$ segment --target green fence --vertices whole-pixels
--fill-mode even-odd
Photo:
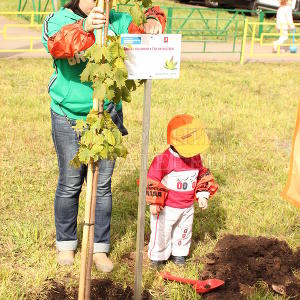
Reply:
[[[54,11],[59,8],[63,6],[68,0],[19,0],[18,7],[18,11],[22,12],[26,11],[41,12]],[[43,21],[44,15],[36,15],[35,18],[35,22],[40,23]]]
[[[197,43],[197,46],[188,47],[193,50],[184,51],[182,52],[199,53],[240,53],[244,27],[245,18],[254,12],[253,11],[247,10],[231,10],[191,7],[168,7],[160,6],[166,12],[167,18],[167,22],[165,32],[169,34],[174,33],[181,33],[183,42]],[[118,4],[117,10],[120,11],[128,11],[131,6]],[[255,21],[258,17],[253,17]]]
[[[249,10],[221,9],[216,9],[188,6],[175,6],[171,7],[165,6],[161,6],[167,16],[167,22],[165,32],[169,34],[176,34],[180,33],[182,36],[182,42],[191,44],[195,44],[182,52],[193,53],[241,53],[242,40],[244,31],[244,26],[246,17],[253,22],[258,21],[262,23],[270,18],[275,16],[276,12],[265,12],[261,11],[257,16],[252,16],[257,12]],[[18,11],[31,10],[38,12],[49,11],[54,11],[55,6],[60,7],[64,5],[68,0],[19,0]],[[260,38],[261,32],[272,32],[275,26],[260,25],[257,32],[253,33]],[[130,9],[130,5],[126,5],[118,4],[117,9],[119,11],[125,12]],[[40,23],[43,21],[43,16],[36,16],[35,22]],[[249,26],[247,33],[250,38],[253,35],[251,26]]]

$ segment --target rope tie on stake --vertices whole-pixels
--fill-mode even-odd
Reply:
[[[95,225],[95,223],[84,223],[83,226],[91,226]]]

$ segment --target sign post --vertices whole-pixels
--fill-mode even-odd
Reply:
[[[145,212],[145,208],[146,204],[145,200],[147,180],[147,168],[148,154],[149,142],[150,120],[151,96],[152,80],[148,79],[145,84],[144,93],[143,116],[142,142],[141,157],[140,179],[139,190],[138,218],[137,223],[137,230],[136,253],[135,278],[134,299],[141,299],[142,289],[141,291],[142,283],[142,270],[144,243]]]
[[[142,136],[141,162],[140,175],[138,212],[137,229],[136,254],[134,300],[140,300],[142,293],[142,272],[144,245],[145,211],[146,202],[147,168],[149,141],[150,119],[151,97],[152,79],[158,79],[179,78],[181,43],[181,35],[176,34],[166,35],[140,35],[126,34],[121,36],[121,43],[125,50],[128,59],[125,62],[128,72],[128,79],[146,79],[144,90],[143,119]]]

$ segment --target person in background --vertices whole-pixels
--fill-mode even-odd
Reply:
[[[276,18],[276,28],[278,31],[280,35],[278,40],[276,40],[273,44],[273,52],[277,52],[280,45],[284,44],[288,39],[289,30],[293,31],[294,29],[295,31],[295,26],[293,20],[292,9],[290,5],[288,0],[280,0],[280,5],[277,11]]]
[[[56,247],[58,252],[57,260],[60,265],[73,265],[75,251],[77,247],[77,221],[79,196],[87,171],[85,164],[77,169],[70,167],[70,161],[76,154],[79,146],[77,134],[72,128],[77,120],[85,119],[93,104],[91,84],[80,82],[80,75],[86,66],[87,62],[83,52],[95,43],[94,30],[102,30],[105,23],[105,12],[97,7],[95,0],[71,0],[60,10],[47,16],[43,25],[42,41],[48,53],[50,53],[53,59],[54,72],[51,77],[48,87],[48,91],[51,98],[51,113],[52,137],[57,155],[59,170],[59,175],[54,204],[56,232]],[[113,264],[107,255],[110,248],[110,228],[112,205],[111,182],[115,161],[103,160],[99,162],[99,177],[97,189],[94,254],[93,259],[97,269],[107,273],[113,270]],[[115,36],[124,33],[145,33],[158,34],[164,31],[166,20],[165,13],[156,5],[145,12],[147,22],[139,27],[132,22],[132,17],[126,13],[119,13],[112,9],[110,15],[108,34]],[[105,101],[104,108],[114,113],[114,121],[123,135],[127,133],[123,125],[122,102],[117,105]]]

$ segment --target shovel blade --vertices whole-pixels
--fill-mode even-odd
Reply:
[[[193,286],[197,293],[201,294],[206,293],[219,287],[223,285],[224,285],[224,281],[217,279],[208,279],[206,280],[200,281],[200,280],[195,284]]]

